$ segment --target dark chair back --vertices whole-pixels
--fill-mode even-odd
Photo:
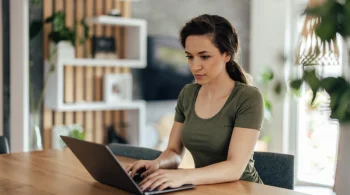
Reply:
[[[7,154],[9,153],[9,149],[8,142],[6,138],[7,137],[1,136],[0,137],[0,154]]]
[[[160,151],[148,148],[133,146],[125,144],[112,143],[107,146],[110,148],[114,155],[116,155],[128,157],[136,159],[149,160],[153,160],[160,156],[160,155],[162,152]]]
[[[294,155],[265,152],[255,152],[253,157],[255,161],[255,167],[258,173],[264,184],[294,190]]]

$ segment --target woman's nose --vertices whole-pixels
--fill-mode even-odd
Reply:
[[[195,59],[192,63],[192,69],[196,70],[200,70],[202,67],[201,63],[199,61],[195,61]]]

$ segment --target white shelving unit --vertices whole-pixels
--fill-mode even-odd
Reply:
[[[100,16],[86,19],[87,24],[96,24],[117,25],[126,27],[127,32],[125,37],[127,44],[126,59],[116,59],[114,60],[108,59],[74,58],[75,51],[61,52],[58,51],[55,65],[57,69],[53,72],[48,80],[45,97],[45,106],[50,109],[57,111],[65,111],[69,112],[76,111],[105,111],[112,110],[116,111],[120,110],[127,111],[127,115],[128,133],[126,138],[130,144],[135,145],[144,146],[143,135],[142,137],[143,129],[146,125],[145,115],[146,113],[146,102],[141,100],[139,101],[121,101],[113,103],[99,102],[88,102],[66,103],[64,101],[64,67],[68,65],[72,66],[115,67],[146,68],[146,55],[147,25],[145,20],[125,18],[110,16]],[[47,64],[45,67],[48,68]]]
[[[113,16],[107,16],[104,15],[102,16],[85,18],[85,22],[89,25],[97,24],[108,25],[115,25],[125,27],[126,31],[125,36],[125,40],[116,40],[119,41],[125,41],[129,44],[123,49],[126,49],[126,60],[99,60],[91,59],[89,63],[99,63],[118,66],[118,65],[129,66],[134,66],[134,68],[143,68],[146,66],[147,44],[147,25],[146,20],[141,19],[125,18]]]

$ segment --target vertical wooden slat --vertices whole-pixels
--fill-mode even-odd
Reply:
[[[104,139],[103,129],[103,116],[102,111],[96,111],[95,114],[95,129],[94,127],[95,133],[95,141],[98,143],[103,143]],[[98,101],[102,101],[102,85],[103,69],[100,67],[96,67],[95,70],[95,100]],[[99,0],[95,0],[95,8],[96,16],[102,15],[103,11],[103,1]],[[102,25],[96,25],[95,31],[95,35],[99,37],[99,36],[103,36],[103,30]]]
[[[93,92],[94,86],[93,67],[86,67],[85,70],[85,87],[84,85],[85,91],[84,89],[85,94],[85,98],[87,102],[92,102],[94,98],[94,90]],[[85,112],[85,135],[86,135],[85,139],[88,141],[93,141],[94,139],[94,135],[93,130],[94,132],[94,126],[93,113],[92,111],[89,111]],[[93,16],[94,6],[93,0],[86,0],[85,9],[85,16],[87,17],[91,17]],[[92,44],[91,43],[91,39],[90,39],[86,42],[85,47],[85,57],[90,57]],[[92,24],[89,28],[89,36],[90,38],[93,34],[93,28]]]
[[[67,103],[73,103],[74,101],[74,87],[72,84],[74,81],[74,70],[73,66],[67,65],[64,68],[64,101]],[[74,2],[71,0],[65,0],[65,8],[63,11],[65,12],[66,16],[66,20],[65,22],[67,27],[72,29],[74,25],[73,15],[74,13]],[[64,0],[57,0],[55,1],[59,1],[63,3],[63,1]],[[62,10],[63,8],[63,4],[62,5]]]
[[[82,39],[84,35],[84,29],[82,25],[80,24],[82,19],[84,18],[84,0],[76,0],[76,8],[75,6],[76,13],[76,17],[75,17],[77,24],[77,28],[76,49],[76,54],[77,58],[83,58],[84,56],[84,48],[82,44],[80,43],[80,39]],[[75,79],[75,102],[80,102],[84,100],[83,95],[84,97],[84,88],[83,81],[84,83],[83,72],[83,68],[82,66],[79,66],[75,67],[75,75],[74,73]],[[85,130],[84,119],[84,113],[82,112],[76,112],[75,115],[75,123],[80,124],[82,125]]]
[[[121,29],[119,26],[115,26],[114,29],[114,36],[116,43],[116,47],[117,51],[116,54],[120,59],[122,52],[122,44],[121,37]],[[113,114],[113,125],[117,134],[119,135],[121,134],[120,123],[120,111],[114,111]],[[114,3],[113,7],[116,9],[121,10],[122,6],[121,1],[119,0],[115,0]],[[115,67],[112,69],[113,73],[117,74],[121,72],[120,68],[116,67]]]
[[[105,111],[104,114],[104,124],[105,130],[104,128],[105,143],[107,136],[106,138],[108,128],[112,123],[112,111]],[[104,9],[104,14],[107,15],[111,11],[112,7],[112,0],[105,0]],[[110,25],[105,25],[104,33],[105,37],[111,37],[112,35],[112,26]],[[104,74],[108,74],[112,73],[112,67],[105,67],[104,70]]]
[[[64,121],[63,120],[64,118],[63,117],[64,113],[62,112],[54,112],[54,125],[59,125],[63,124]],[[57,11],[62,11],[64,8],[64,4],[63,0],[55,0],[55,4],[54,8],[56,14]]]
[[[44,150],[50,149],[51,147],[51,141],[52,119],[52,111],[46,108],[44,103],[43,105],[43,144]],[[51,31],[52,25],[48,24],[47,23],[44,27],[43,34],[43,43],[44,61],[48,59],[49,57],[49,41],[48,36]],[[43,20],[44,20],[52,15],[53,0],[45,0],[43,3]]]
[[[83,58],[84,56],[84,48],[82,44],[80,44],[80,39],[82,39],[84,35],[84,29],[82,25],[80,25],[80,23],[84,18],[84,0],[76,0],[76,8],[75,6],[76,14],[77,30],[76,49],[76,54],[77,58]],[[84,100],[83,95],[84,95],[83,78],[83,67],[79,66],[75,67],[75,102],[80,102]]]
[[[74,87],[72,84],[74,81],[74,70],[73,66],[64,66],[64,97],[66,103],[70,103],[74,102]],[[66,19],[65,23],[68,28],[73,29],[74,25],[74,2],[71,0],[65,0],[65,8],[64,10],[66,15]],[[64,119],[65,119],[64,123],[68,125],[73,124],[74,117],[74,113],[72,112],[65,112],[65,114]]]
[[[125,126],[127,119],[127,115],[125,111],[121,111],[120,115],[120,119],[122,122],[122,124],[120,128],[121,130],[121,135],[122,137],[126,137],[127,131],[127,127]],[[125,18],[131,17],[131,2],[129,1],[123,1],[122,4],[122,17],[127,17]],[[122,30],[121,40],[123,40],[122,47],[122,51],[121,49],[122,54],[122,58],[126,58],[127,55],[126,54],[127,48],[126,50],[127,44],[125,37],[127,32],[127,31],[124,27]],[[124,67],[121,71],[123,72],[121,73],[130,73],[130,69],[128,67]]]

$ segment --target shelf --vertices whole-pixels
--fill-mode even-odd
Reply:
[[[89,17],[85,19],[85,22],[88,24],[106,24],[113,25],[130,26],[134,26],[136,27],[146,25],[146,20],[141,19],[127,18],[120,17],[114,16],[103,15],[101,16],[93,17]]]
[[[80,66],[91,66],[116,67],[120,67],[139,68],[145,68],[146,66],[146,64],[142,61],[138,60],[118,59],[103,59],[83,58],[76,58],[74,59],[62,59],[60,62],[61,65]]]
[[[133,101],[117,102],[113,103],[97,102],[91,102],[71,103],[65,103],[58,107],[57,111],[67,112],[82,111],[106,111],[131,110],[135,110],[145,108],[146,103],[142,100],[137,100],[139,101]],[[49,106],[51,105],[46,105]]]
[[[122,40],[115,40],[118,41],[123,41],[126,45],[124,49],[126,54],[125,58],[121,59],[112,60],[108,59],[107,60],[95,59],[75,59],[72,64],[73,65],[90,66],[94,65],[109,66],[120,66],[134,68],[145,68],[147,61],[147,21],[142,19],[129,18],[103,15],[101,16],[93,17],[89,17],[85,19],[86,23],[89,25],[99,24],[120,26],[124,27],[125,35]]]

